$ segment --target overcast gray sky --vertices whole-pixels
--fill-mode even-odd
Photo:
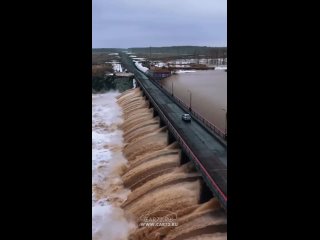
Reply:
[[[93,0],[93,48],[121,48],[159,46],[187,45],[210,46],[227,46],[227,0]]]

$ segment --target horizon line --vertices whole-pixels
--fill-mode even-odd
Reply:
[[[138,48],[156,48],[173,47],[200,47],[217,48],[227,48],[227,46],[207,46],[191,45],[176,45],[174,46],[157,46],[155,47],[155,46],[135,47],[92,47],[92,49],[123,49]]]

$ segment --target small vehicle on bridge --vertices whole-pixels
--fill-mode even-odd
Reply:
[[[191,118],[190,114],[183,114],[182,116],[182,120],[187,122],[191,122]]]

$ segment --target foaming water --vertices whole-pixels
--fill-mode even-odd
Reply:
[[[146,194],[156,190],[160,187],[169,185],[175,183],[176,183],[188,180],[186,179],[195,180],[199,175],[196,173],[187,173],[182,171],[178,171],[181,169],[179,168],[171,172],[163,174],[150,180],[144,184],[140,187],[135,189],[131,194],[129,194],[128,198],[124,204],[121,206],[128,206],[129,204],[133,204],[134,201]]]
[[[92,220],[92,240],[99,240],[103,239],[108,240],[123,240],[128,238],[128,231],[125,230],[133,228],[132,223],[129,223],[125,217],[124,218],[124,213],[122,209],[115,207],[111,205],[107,204],[108,205],[96,205],[92,207],[92,213],[93,217]]]
[[[130,230],[129,239],[173,239],[177,240],[190,239],[197,239],[201,240],[210,239],[227,239],[227,221],[225,212],[221,208],[219,202],[214,198],[204,203],[200,203],[200,193],[202,181],[200,175],[195,169],[191,162],[181,165],[180,160],[180,150],[177,143],[168,144],[168,131],[166,127],[160,127],[160,122],[158,117],[153,117],[153,109],[149,105],[139,88],[135,89],[126,91],[117,97],[117,102],[122,109],[123,122],[118,126],[122,131],[123,143],[122,152],[124,156],[128,161],[120,174],[123,186],[131,190],[126,199],[121,204],[125,217],[134,221],[138,226],[138,228]],[[142,220],[145,220],[150,214],[157,217],[176,217],[177,226],[151,226],[141,225]]]
[[[125,218],[124,212],[119,206],[125,201],[130,190],[123,187],[123,182],[120,176],[124,171],[127,161],[122,153],[123,143],[122,131],[118,128],[123,122],[122,111],[116,102],[116,96],[120,94],[116,92],[108,92],[110,93],[92,95],[92,239],[97,240],[124,240],[128,239],[129,231],[135,228],[134,224]]]

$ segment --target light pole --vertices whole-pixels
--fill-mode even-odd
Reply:
[[[223,108],[220,109],[226,112],[225,117],[225,140],[227,137],[227,110]]]
[[[191,102],[192,104],[192,93],[189,89],[187,90],[190,94],[189,103],[189,111],[191,111],[192,107]]]
[[[173,80],[172,82],[172,97],[173,95]]]
[[[225,138],[227,141],[227,111],[226,113],[226,117],[225,130]]]

